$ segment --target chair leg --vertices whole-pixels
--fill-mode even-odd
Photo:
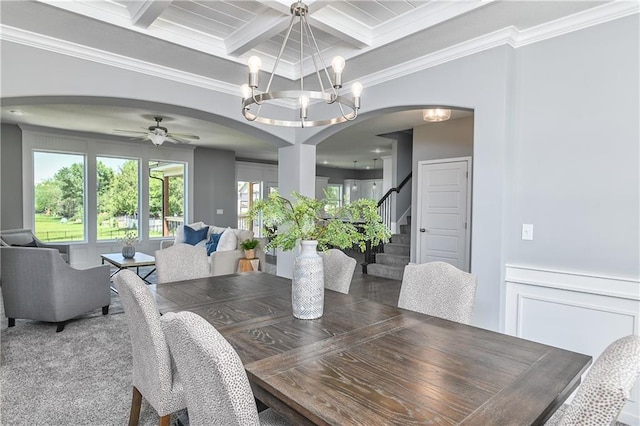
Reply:
[[[109,305],[107,305],[102,307],[102,313],[103,315],[107,315],[109,311]]]
[[[139,421],[140,413],[141,408],[142,396],[138,389],[134,385],[133,389],[133,393],[131,406],[129,422],[129,426],[137,426]]]
[[[171,415],[166,415],[161,417],[159,422],[159,426],[170,426],[171,422]]]
[[[15,318],[8,318],[8,327],[14,327],[15,325]]]
[[[57,325],[56,332],[62,332],[64,329],[66,325],[66,322],[62,321],[64,322],[58,322]]]

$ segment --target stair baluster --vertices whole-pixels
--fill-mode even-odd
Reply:
[[[374,247],[367,246],[365,253],[365,259],[362,265],[363,273],[378,276],[401,280],[405,265],[409,263],[410,247],[410,216],[407,218],[409,222],[409,226],[401,225],[401,233],[392,235],[390,243],[386,244],[386,249],[384,244]],[[380,200],[378,203],[378,211],[384,223],[387,227],[391,228],[392,210],[392,195],[398,193],[412,179],[412,173],[410,172],[397,187],[389,189]]]

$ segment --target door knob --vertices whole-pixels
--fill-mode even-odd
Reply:
[[[424,233],[425,231],[426,233],[426,229],[424,228],[420,228],[419,231]]]

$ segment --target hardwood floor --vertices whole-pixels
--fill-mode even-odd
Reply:
[[[401,281],[393,280],[355,272],[352,282],[349,293],[358,296],[363,297],[376,302],[393,306],[397,306],[401,285]]]

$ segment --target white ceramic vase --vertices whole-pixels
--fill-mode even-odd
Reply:
[[[324,301],[324,276],[323,259],[316,251],[318,242],[314,240],[303,240],[301,243],[301,250],[294,262],[293,269],[292,292],[292,305],[294,317],[300,319],[314,319],[319,318],[323,315]]]

